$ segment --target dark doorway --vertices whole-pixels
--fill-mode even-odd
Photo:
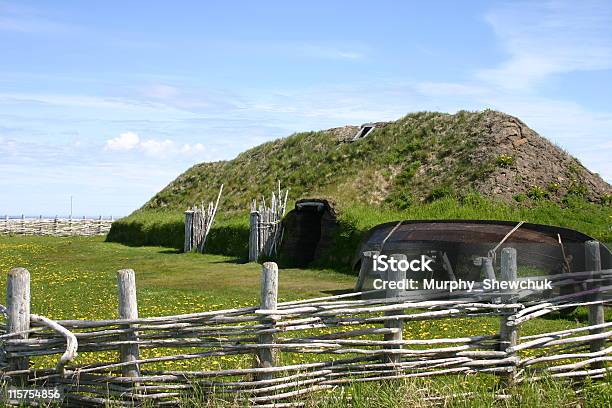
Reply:
[[[306,207],[297,213],[296,243],[296,249],[295,260],[297,264],[305,265],[309,263],[313,260],[321,235],[321,225],[322,211],[319,211],[317,207]]]
[[[330,249],[333,241],[333,236],[337,223],[335,214],[327,201],[319,199],[304,199],[297,202],[294,209],[287,214],[283,221],[283,238],[280,251],[280,263],[286,266],[304,267],[319,259],[323,253]]]

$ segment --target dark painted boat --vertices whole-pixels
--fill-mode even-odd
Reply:
[[[484,257],[491,257],[499,263],[499,253],[503,247],[514,247],[517,251],[518,276],[544,276],[575,272],[585,271],[585,242],[594,240],[587,235],[571,229],[537,224],[502,221],[478,220],[445,220],[443,221],[399,221],[382,224],[373,228],[366,234],[353,259],[353,269],[361,272],[356,290],[367,290],[371,288],[365,275],[373,276],[369,267],[361,268],[365,251],[375,251],[383,255],[404,254],[410,259],[424,254],[434,260],[434,272],[410,272],[407,278],[422,279],[448,279],[450,269],[454,279],[482,281],[483,277],[478,261]],[[600,247],[602,269],[611,269],[612,255],[603,243]],[[574,288],[563,288],[562,292],[572,291]]]

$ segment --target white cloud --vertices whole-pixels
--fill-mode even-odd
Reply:
[[[141,142],[139,147],[144,153],[150,156],[157,157],[164,157],[167,155],[172,153],[175,149],[175,143],[171,140],[167,139],[160,141],[153,139],[149,139]]]
[[[528,2],[524,3],[509,3],[494,10],[484,17],[502,43],[502,47],[508,52],[509,58],[497,67],[480,70],[476,75],[478,79],[491,83],[498,87],[510,89],[528,89],[540,81],[551,75],[577,71],[586,71],[608,69],[612,68],[612,44],[609,39],[612,34],[612,9],[606,1],[550,1],[543,3]]]
[[[125,151],[135,149],[139,145],[140,141],[139,137],[136,133],[132,132],[126,132],[121,134],[117,137],[106,141],[105,150]]]
[[[141,139],[137,133],[129,131],[120,134],[118,137],[106,140],[105,150],[110,151],[121,151],[126,152],[135,150],[141,152],[150,157],[163,158],[179,155],[193,156],[201,153],[205,151],[204,145],[200,143],[192,144],[179,144],[170,139],[159,140],[155,139]]]
[[[153,101],[127,97],[105,97],[82,95],[25,93],[0,93],[0,105],[13,106],[21,106],[37,105],[38,116],[41,110],[60,108],[75,108],[82,112],[89,109],[94,112],[98,119],[114,119],[121,117],[133,119],[134,117],[147,118],[147,120],[155,120],[160,117],[179,119],[193,118],[194,114],[177,106],[168,104],[161,100]]]

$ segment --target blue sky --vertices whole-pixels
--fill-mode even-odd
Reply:
[[[67,214],[72,194],[75,215],[125,215],[137,208],[185,169],[198,162],[228,159],[259,143],[300,131],[399,118],[409,112],[423,110],[446,111],[496,109],[521,117],[532,128],[578,157],[588,167],[612,182],[612,12],[611,2],[477,2],[324,1],[294,2],[112,1],[0,2],[0,214]]]

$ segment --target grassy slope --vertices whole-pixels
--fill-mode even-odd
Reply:
[[[227,257],[210,255],[180,254],[171,248],[155,247],[134,248],[105,242],[97,238],[2,237],[0,242],[0,290],[5,290],[7,270],[15,266],[28,267],[32,277],[32,312],[55,318],[114,318],[116,313],[115,270],[122,268],[133,268],[137,275],[139,314],[143,317],[218,309],[256,304],[258,298],[259,286],[259,264],[237,264]],[[391,406],[405,407],[428,406],[426,396],[475,392],[473,397],[450,398],[446,406],[491,406],[495,379],[487,375],[471,376],[455,376],[391,383],[357,384],[349,386],[346,391],[314,396],[306,402],[308,406],[344,407],[350,402],[354,407]],[[603,382],[577,397],[564,382],[537,384],[526,383],[511,392],[512,399],[498,404],[502,406],[551,406],[605,406],[610,403],[611,385]],[[301,270],[281,269],[279,283],[280,299],[289,300],[325,295],[333,291],[351,289],[355,278],[329,270]],[[473,319],[448,319],[410,322],[405,325],[404,338],[421,339],[436,337],[455,337],[497,332],[500,320],[493,318]],[[586,310],[578,310],[567,319],[555,314],[546,319],[533,320],[521,327],[521,335],[581,326],[586,320]],[[230,367],[251,364],[250,360],[230,359],[215,362]],[[280,356],[285,363],[296,363],[295,358],[313,359],[316,355]],[[198,359],[180,366],[186,369],[206,369]],[[79,358],[81,362],[92,362],[101,358],[82,352]],[[38,364],[54,364],[52,356],[39,359]],[[153,356],[156,350],[143,350],[144,355]],[[606,320],[612,319],[611,310],[606,310]],[[200,399],[194,406],[203,406]]]
[[[474,157],[473,153],[485,133],[490,116],[505,116],[499,112],[485,111],[473,113],[464,112],[454,115],[426,112],[411,114],[371,133],[365,138],[353,143],[341,143],[331,131],[307,132],[265,143],[242,153],[231,161],[199,164],[185,172],[143,206],[143,210],[184,210],[187,206],[215,196],[219,185],[224,183],[223,211],[246,210],[251,200],[269,192],[279,179],[283,186],[291,187],[291,196],[298,198],[315,195],[331,199],[341,207],[356,202],[371,204],[387,203],[401,207],[422,199],[460,190],[466,185],[484,177],[493,170],[495,157]],[[413,177],[421,165],[426,163],[437,170]]]

